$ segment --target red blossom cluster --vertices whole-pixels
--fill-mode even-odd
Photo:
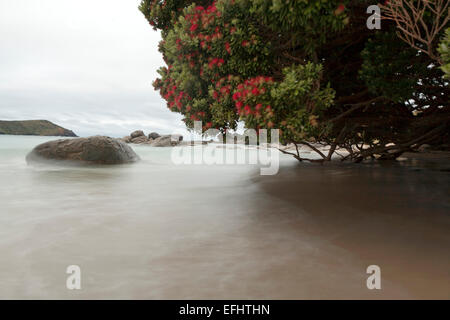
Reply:
[[[180,90],[176,84],[174,79],[168,77],[163,81],[160,79],[155,80],[154,84],[155,88],[159,88],[161,96],[167,101],[168,108],[172,111],[175,107],[179,111],[183,110],[183,106],[188,104],[191,98],[187,93],[182,90]],[[171,68],[166,71],[169,73]]]
[[[222,102],[229,97],[236,87],[237,82],[239,81],[239,77],[234,76],[232,75],[228,75],[228,76],[220,78],[215,84],[215,88],[212,92],[212,97],[219,102]]]
[[[223,38],[224,36],[223,32],[228,31],[230,35],[236,32],[236,27],[231,27],[228,23],[224,25],[225,28],[217,26],[213,26],[217,18],[221,18],[221,12],[217,10],[215,1],[210,6],[206,7],[199,6],[195,7],[194,12],[186,15],[186,19],[188,22],[188,28],[190,39],[199,39],[200,48],[204,50],[211,50],[212,48],[211,44]],[[231,54],[231,47],[229,42],[225,42],[223,47],[228,54]]]
[[[197,112],[191,115],[190,118],[192,121],[196,121],[201,120],[206,116],[206,113],[202,111],[198,111],[200,112]]]
[[[213,85],[209,90],[210,96],[214,102],[210,102],[212,107],[216,102],[222,105],[235,106],[240,117],[250,117],[262,125],[267,125],[266,119],[273,116],[272,107],[266,103],[257,103],[256,98],[266,93],[268,86],[273,83],[273,79],[269,77],[258,77],[243,81],[240,77],[232,75],[226,75],[229,71],[225,66],[228,55],[238,48],[232,48],[230,36],[237,32],[237,28],[230,23],[221,24],[221,13],[217,10],[215,2],[208,7],[197,6],[186,13],[186,23],[180,33],[186,32],[187,37],[195,41],[184,40],[184,35],[175,39],[176,57],[182,66],[185,62],[192,70],[193,74],[199,74],[202,79],[206,80]],[[177,73],[172,75],[173,67],[169,63],[162,81],[155,82],[154,87],[159,90],[161,95],[167,102],[168,108],[173,111],[180,112],[185,115],[184,121],[188,123],[200,120],[205,124],[203,129],[207,129],[215,125],[211,121],[211,114],[196,103],[195,107],[192,100],[181,83],[176,83],[180,71],[177,67]],[[241,39],[237,42],[239,47],[239,43],[245,48],[257,43],[255,36],[251,36],[247,39]],[[198,94],[189,89],[189,93],[194,96],[200,96],[204,94],[202,88],[198,86]],[[159,46],[165,46],[164,41]]]
[[[208,65],[209,69],[213,69],[214,66],[221,67],[224,63],[225,62],[224,59],[220,58],[210,58],[209,61]]]
[[[238,85],[236,90],[232,97],[235,102],[237,113],[242,117],[253,117],[257,120],[263,120],[271,118],[275,115],[274,114],[271,106],[260,103],[258,101],[260,97],[268,93],[268,89],[274,82],[271,77],[258,76],[247,80],[245,82]],[[270,128],[274,124],[270,121],[262,121]]]
[[[225,45],[225,50],[230,54],[231,54],[231,50],[229,42],[226,42]]]
[[[191,33],[191,37],[193,37],[195,32],[198,30],[199,26],[204,29],[205,29],[215,21],[215,19],[221,16],[221,13],[217,9],[214,1],[211,5],[206,8],[202,6],[197,6],[192,14],[187,14],[186,19],[189,23],[189,30]],[[218,33],[216,32],[216,38]]]

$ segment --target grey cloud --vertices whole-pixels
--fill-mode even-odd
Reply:
[[[175,132],[186,133],[180,115],[170,112],[157,92],[153,90],[151,83],[157,76],[156,70],[164,64],[157,48],[160,38],[159,34],[153,31],[137,8],[139,0],[6,0],[0,0],[0,119],[47,119],[75,131],[80,135],[103,134],[122,136],[135,129],[143,129],[147,131]]]

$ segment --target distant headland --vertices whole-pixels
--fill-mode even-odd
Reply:
[[[78,136],[72,131],[59,126],[49,121],[45,120],[35,120],[13,121],[6,121],[0,120],[0,135],[25,135],[48,136],[55,136],[74,137]]]

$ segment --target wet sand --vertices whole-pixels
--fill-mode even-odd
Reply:
[[[450,199],[449,195],[450,177],[448,169],[438,156],[437,163],[419,163],[422,167],[400,167],[398,163],[382,163],[374,166],[365,164],[355,165],[330,164],[322,166],[302,164],[281,170],[279,175],[262,180],[258,179],[262,189],[269,195],[291,203],[297,208],[296,213],[303,218],[293,222],[290,226],[294,232],[320,238],[324,245],[322,254],[317,253],[317,258],[334,271],[329,274],[312,272],[310,276],[315,288],[307,298],[327,298],[450,299]],[[369,293],[365,287],[355,289],[347,278],[349,272],[363,273],[366,267],[373,264],[380,266],[382,277],[382,290],[375,290]],[[342,251],[343,262],[336,260],[336,256],[326,261],[327,251]],[[417,159],[416,155],[406,155],[411,159]],[[435,170],[423,169],[431,165]],[[322,286],[324,291],[320,294],[318,288]]]

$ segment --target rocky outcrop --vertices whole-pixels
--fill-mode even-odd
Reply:
[[[161,135],[155,132],[150,133],[147,137],[142,130],[138,130],[131,133],[130,136],[127,136],[119,140],[127,143],[140,144],[148,145],[156,147],[167,147],[180,145],[183,140],[183,136],[178,134],[172,135]]]
[[[41,162],[51,160],[62,161],[73,164],[119,164],[130,163],[138,161],[139,157],[133,150],[133,149],[121,140],[103,136],[94,136],[89,138],[63,139],[46,142],[35,147],[26,157],[27,163]]]
[[[164,135],[151,141],[151,145],[155,147],[160,147],[175,146],[180,144],[180,143],[183,139],[183,137],[179,135]]]
[[[159,133],[153,132],[149,134],[148,138],[151,139],[156,139],[160,137],[160,135],[158,134]]]
[[[163,147],[172,146],[172,140],[170,136],[171,135],[163,135],[165,136],[161,136],[153,140],[150,144],[155,147]]]
[[[137,144],[141,144],[146,143],[148,142],[148,138],[144,135],[140,136],[139,136],[131,139],[131,143]]]
[[[131,138],[135,138],[143,136],[145,136],[144,132],[142,130],[138,130],[136,131],[135,131],[130,134]]]
[[[26,135],[49,136],[56,136],[73,137],[77,137],[73,131],[66,129],[46,120],[37,120],[15,121],[0,121],[0,134],[15,135]]]

